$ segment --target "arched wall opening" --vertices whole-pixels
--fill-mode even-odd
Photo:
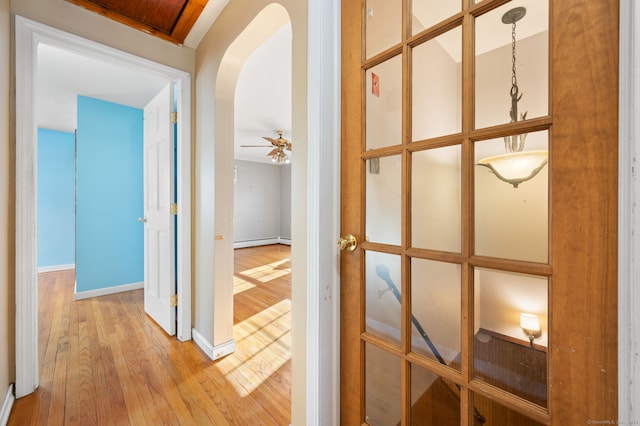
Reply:
[[[215,85],[215,140],[214,233],[214,283],[219,297],[214,298],[214,346],[232,338],[233,318],[233,219],[233,179],[234,149],[234,127],[235,91],[239,75],[245,62],[254,51],[290,20],[287,10],[279,4],[272,3],[261,10],[227,48],[220,62]],[[225,288],[218,288],[222,282]]]
[[[291,22],[292,42],[292,98],[291,139],[295,141],[297,162],[291,162],[292,204],[296,206],[297,215],[291,219],[292,255],[292,424],[303,424],[306,416],[306,345],[306,262],[306,197],[307,73],[307,3],[294,0],[283,0],[279,3],[243,0],[229,3],[196,50],[196,126],[195,169],[194,243],[196,256],[194,268],[194,339],[214,359],[234,351],[233,330],[233,208],[234,125],[234,101],[236,84],[243,65],[253,51],[287,23]]]
[[[339,258],[335,244],[339,229],[340,65],[340,0],[279,0],[278,5],[286,10],[292,26],[292,139],[295,145],[295,158],[291,166],[293,215],[291,221],[292,253],[292,349],[292,425],[339,424]],[[223,80],[218,81],[218,75],[227,72],[219,67],[229,48],[260,12],[274,2],[267,0],[234,0],[228,4],[196,49],[195,92],[194,201],[193,209],[194,289],[193,309],[194,341],[210,342],[211,356],[225,350],[225,342],[232,342],[232,219],[224,204],[232,201],[233,146],[227,124],[232,123],[233,108],[224,97]],[[225,180],[230,189],[225,194]]]

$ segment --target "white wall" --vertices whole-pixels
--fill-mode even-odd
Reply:
[[[234,243],[251,243],[260,244],[261,240],[271,240],[281,238],[290,238],[290,219],[288,223],[283,217],[286,212],[290,212],[291,206],[290,167],[249,161],[235,160],[236,178],[234,189]],[[288,179],[283,175],[289,175]]]
[[[292,182],[291,177],[291,165],[285,165],[280,167],[280,180],[281,188],[280,192],[281,196],[280,227],[280,237],[291,240],[291,216],[292,212],[291,193],[291,186]]]
[[[15,379],[14,345],[15,341],[15,314],[14,310],[15,300],[13,279],[14,273],[13,235],[14,223],[12,219],[14,202],[12,197],[14,182],[11,164],[12,160],[11,149],[14,130],[10,112],[12,77],[13,62],[10,52],[10,30],[12,26],[10,22],[10,0],[0,0],[0,65],[0,120],[0,198],[7,207],[0,210],[0,241],[4,242],[0,246],[0,288],[0,312],[2,316],[2,326],[0,326],[0,378],[0,401],[4,400],[7,391],[10,385]]]

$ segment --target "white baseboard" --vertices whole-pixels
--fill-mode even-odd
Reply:
[[[144,288],[144,282],[135,283],[120,285],[99,289],[81,292],[77,292],[77,282],[76,285],[76,289],[74,297],[75,300],[79,300],[88,298],[101,296],[118,293]]]
[[[234,339],[214,347],[196,330],[192,328],[192,337],[194,341],[205,353],[208,356],[214,361],[235,352],[236,347]]]
[[[60,265],[54,265],[50,266],[38,267],[38,273],[53,272],[65,270],[75,269],[75,264],[62,264]]]
[[[15,400],[14,391],[14,383],[10,384],[10,385],[3,403],[2,408],[0,412],[0,425],[5,426],[8,422],[12,407]]]
[[[290,238],[286,238],[280,237],[279,240],[279,244],[281,244],[291,246],[291,240]]]
[[[253,240],[242,241],[234,242],[234,249],[241,248],[255,247],[259,246],[279,244],[287,245],[291,246],[291,242],[290,238],[278,237],[276,238]]]

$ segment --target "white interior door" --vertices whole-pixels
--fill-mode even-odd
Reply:
[[[175,292],[174,245],[174,222],[170,209],[174,196],[174,163],[173,159],[174,133],[170,117],[173,104],[173,94],[172,87],[169,83],[144,109],[144,210],[146,222],[144,228],[144,311],[170,335],[176,335],[176,308],[171,305],[171,299]]]

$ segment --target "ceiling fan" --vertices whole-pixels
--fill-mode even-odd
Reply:
[[[290,151],[292,150],[292,143],[283,137],[283,130],[277,130],[278,138],[276,139],[269,137],[262,137],[266,140],[272,144],[270,145],[241,145],[241,147],[265,147],[274,148],[266,155],[271,157],[272,162],[279,163],[289,163],[290,159],[288,155],[284,152],[285,150]]]

